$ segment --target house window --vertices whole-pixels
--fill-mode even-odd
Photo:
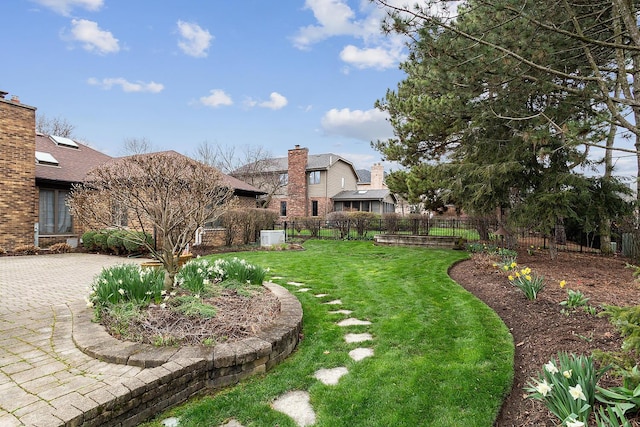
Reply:
[[[113,225],[117,227],[126,227],[128,224],[128,218],[127,209],[119,204],[115,203],[112,206],[112,211]]]
[[[318,202],[317,200],[313,200],[312,203],[312,216],[318,216]]]
[[[309,173],[309,181],[308,179],[309,185],[317,184],[320,184],[320,171],[313,171]]]
[[[280,185],[284,185],[283,186],[288,184],[288,173],[281,173],[279,176],[279,181]]]
[[[72,233],[72,220],[69,208],[66,203],[69,193],[67,190],[45,190],[41,189],[39,192],[39,234],[44,235],[67,234]]]
[[[371,211],[370,206],[370,201],[362,201],[361,204],[361,210],[365,212],[369,212]]]
[[[286,216],[287,214],[287,202],[285,201],[281,201],[280,204],[280,216]]]

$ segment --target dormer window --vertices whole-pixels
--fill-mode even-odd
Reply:
[[[37,151],[35,152],[36,162],[38,164],[54,166],[59,166],[59,163],[55,157],[49,153]]]
[[[79,147],[77,143],[71,139],[69,138],[50,135],[51,140],[59,146],[63,146],[69,148],[73,148],[78,149]]]

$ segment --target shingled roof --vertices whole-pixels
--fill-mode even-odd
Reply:
[[[344,162],[353,168],[355,173],[355,169],[352,163],[339,155],[331,153],[327,153],[323,154],[308,155],[307,166],[306,171],[323,170],[327,170],[338,161]],[[264,168],[259,168],[261,173],[270,172],[287,172],[288,168],[288,157],[277,157],[258,161],[265,164]],[[250,171],[256,169],[252,167],[253,163],[242,167],[233,172],[235,175],[242,175],[243,171],[249,170]]]
[[[76,141],[71,141],[75,146],[56,143],[49,135],[37,134],[36,139],[36,156],[46,161],[36,162],[36,180],[42,183],[66,185],[83,182],[86,178],[88,172],[94,168],[104,163],[117,161],[123,157],[114,158]],[[222,174],[225,183],[236,191],[236,194],[245,194],[256,195],[265,193],[256,187],[228,175]],[[159,153],[187,157],[179,153],[170,150]]]
[[[108,161],[111,157],[84,144],[76,142],[77,148],[58,144],[47,135],[36,134],[36,152],[49,154],[57,162],[36,162],[36,180],[40,181],[66,183],[67,184],[83,182],[88,172],[95,167]]]

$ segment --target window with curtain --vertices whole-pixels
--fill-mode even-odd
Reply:
[[[41,189],[39,192],[39,233],[43,235],[68,234],[72,232],[72,220],[70,212],[66,202],[70,192],[65,190]]]

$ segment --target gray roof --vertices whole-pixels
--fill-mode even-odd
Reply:
[[[366,200],[382,200],[391,194],[388,189],[382,189],[378,190],[356,190],[342,191],[331,198],[335,201]]]
[[[357,169],[356,172],[358,176],[358,181],[361,183],[371,183],[371,171],[366,169]]]
[[[320,170],[327,170],[338,161],[342,161],[346,163],[355,170],[352,163],[341,156],[331,153],[324,154],[308,155],[307,171]],[[266,166],[260,169],[261,172],[288,172],[288,157],[280,157],[278,158],[271,158],[263,160],[259,160],[259,162],[264,162]],[[250,165],[246,165],[233,172],[234,175],[242,175],[243,170],[253,170]]]

